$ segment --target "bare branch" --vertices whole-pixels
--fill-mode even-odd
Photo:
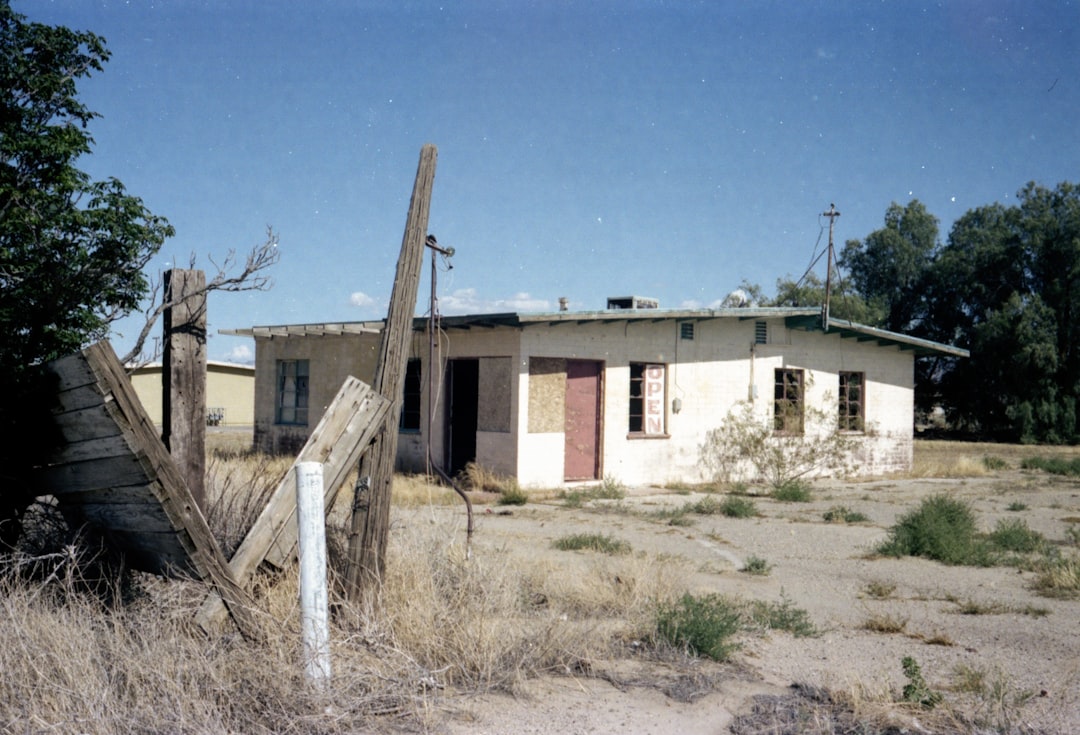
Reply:
[[[125,364],[136,362],[149,362],[155,356],[143,356],[145,344],[158,320],[167,309],[177,306],[185,299],[195,298],[214,291],[232,292],[269,290],[273,284],[272,279],[266,272],[281,259],[278,247],[278,237],[271,227],[267,226],[265,242],[252,248],[246,255],[243,267],[237,273],[230,273],[237,265],[236,250],[229,250],[224,260],[219,263],[211,256],[207,256],[216,272],[207,282],[205,287],[189,293],[182,299],[166,301],[160,278],[151,278],[151,292],[147,308],[143,311],[145,320],[133,347],[120,361]],[[198,260],[193,252],[188,263],[193,270]]]

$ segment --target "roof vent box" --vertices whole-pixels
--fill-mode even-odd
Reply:
[[[607,309],[655,309],[659,308],[659,303],[657,299],[638,296],[626,296],[624,297],[609,297],[607,301]]]

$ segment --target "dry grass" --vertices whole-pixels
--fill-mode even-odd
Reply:
[[[257,578],[253,591],[264,636],[257,644],[230,633],[208,637],[193,626],[193,617],[206,592],[204,586],[138,575],[119,601],[107,604],[82,589],[78,559],[66,550],[47,559],[48,579],[0,576],[0,732],[78,732],[96,735],[157,732],[180,733],[326,734],[437,729],[441,698],[450,691],[519,691],[525,681],[542,673],[586,673],[597,660],[619,655],[627,642],[647,642],[655,631],[657,606],[678,599],[690,586],[690,562],[651,554],[589,555],[583,574],[564,574],[549,561],[475,542],[467,558],[460,521],[448,522],[439,507],[462,502],[453,492],[422,477],[398,476],[394,482],[394,506],[387,572],[381,598],[373,610],[358,609],[335,597],[331,634],[333,681],[326,693],[310,689],[302,674],[296,573]],[[252,454],[241,443],[218,444],[211,433],[208,478],[211,526],[228,553],[289,467],[290,460]],[[744,719],[736,732],[774,732],[754,727],[804,713],[821,727],[807,727],[799,732],[840,732],[839,723],[893,723],[917,719],[931,728],[951,718],[949,711],[916,712],[896,701],[896,692],[859,685],[849,690],[803,690],[798,701],[763,703],[758,720]],[[349,480],[335,509],[328,532],[333,581],[340,580],[351,484]],[[868,614],[864,629],[904,634],[907,621],[886,614]],[[1047,587],[1074,591],[1075,566],[1064,565]],[[1019,704],[994,690],[994,712],[1012,716]],[[894,593],[883,586],[866,588],[869,597],[888,599]]]
[[[1002,469],[1018,468],[1024,459],[1037,456],[1069,459],[1080,456],[1080,446],[1021,445],[990,443],[978,443],[936,440],[915,440],[912,477],[927,477],[950,478],[986,476]]]
[[[657,604],[685,591],[688,572],[682,563],[641,554],[597,557],[584,575],[562,575],[539,560],[508,559],[504,549],[475,544],[466,559],[463,529],[418,506],[461,499],[419,478],[401,477],[395,479],[393,522],[385,581],[377,609],[363,611],[335,598],[331,633],[333,683],[325,694],[310,688],[303,677],[296,573],[258,577],[253,589],[263,633],[261,642],[246,641],[234,633],[208,637],[194,626],[193,617],[207,590],[200,583],[167,581],[140,574],[123,604],[107,604],[81,589],[78,560],[72,555],[49,557],[54,573],[43,582],[10,575],[0,581],[0,732],[168,733],[349,733],[393,729],[429,729],[444,691],[519,691],[523,682],[540,674],[586,672],[595,658],[609,656],[626,641],[650,638]],[[233,547],[264,501],[291,463],[238,450],[212,451],[208,472],[214,534]],[[339,502],[328,529],[332,581],[341,579],[348,502]]]

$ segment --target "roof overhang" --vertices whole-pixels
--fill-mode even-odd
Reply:
[[[807,331],[821,331],[838,335],[843,339],[854,339],[861,342],[872,342],[885,346],[894,346],[905,351],[912,351],[917,357],[936,356],[946,356],[967,358],[971,353],[967,350],[949,345],[844,320],[829,318],[822,330],[822,320],[820,312],[812,316],[791,316],[785,318],[785,323],[789,328]]]
[[[813,307],[745,307],[739,308],[670,310],[666,309],[617,309],[594,311],[566,311],[526,314],[516,312],[443,316],[437,321],[440,329],[491,329],[502,327],[518,329],[534,325],[593,324],[626,322],[701,321],[720,319],[756,320],[783,319],[786,327],[806,331],[815,331],[836,334],[842,338],[875,343],[914,352],[916,356],[970,357],[969,351],[956,347],[839,319],[828,319],[823,328],[821,308]],[[384,321],[370,321],[268,326],[258,326],[245,329],[221,329],[221,334],[262,338],[359,334],[379,334],[383,329]],[[428,317],[416,317],[413,324],[414,331],[423,331],[429,323]]]

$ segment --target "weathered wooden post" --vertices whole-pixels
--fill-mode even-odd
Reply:
[[[372,387],[391,402],[391,406],[369,450],[360,461],[349,540],[346,592],[351,600],[360,601],[378,588],[383,574],[388,537],[392,479],[397,450],[397,427],[400,415],[404,380],[407,366],[409,341],[414,317],[426,239],[437,152],[435,145],[427,144],[422,147],[386,321],[381,338],[380,351]]]
[[[206,284],[204,271],[172,269],[165,272],[165,303],[173,305],[164,311],[163,396],[163,422],[162,439],[184,478],[196,503],[205,512],[206,501],[205,474],[206,377],[207,371],[206,342]]]
[[[295,469],[296,479],[298,543],[300,574],[300,600],[302,632],[302,647],[306,677],[311,684],[320,689],[326,687],[331,675],[327,578],[327,556],[325,530],[323,465],[319,462],[298,462]]]

